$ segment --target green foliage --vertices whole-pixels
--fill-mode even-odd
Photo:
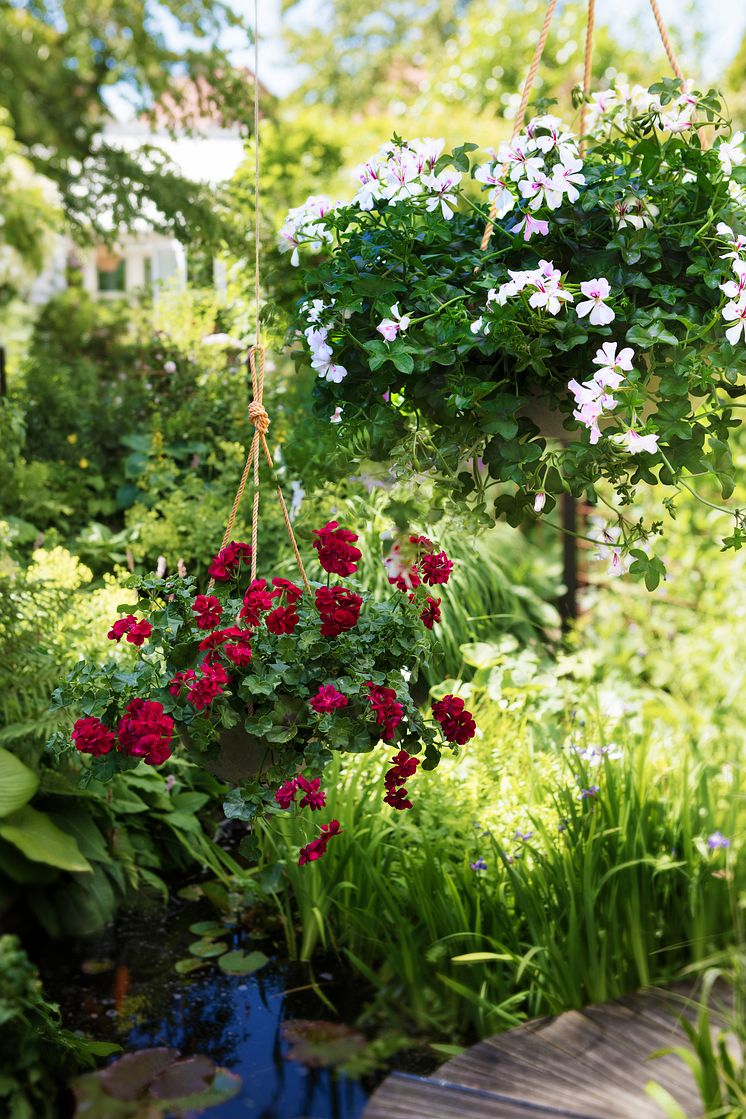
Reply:
[[[53,1119],[61,1113],[62,1099],[60,1092],[69,1076],[95,1064],[97,1058],[106,1056],[119,1049],[117,1045],[91,1041],[62,1028],[58,1006],[45,1001],[38,974],[15,936],[0,936],[0,1104],[7,1119]]]
[[[36,274],[41,270],[49,249],[53,233],[60,222],[53,191],[50,184],[35,172],[31,164],[24,156],[8,123],[7,113],[0,107],[0,195],[2,202],[0,213],[0,308],[4,308],[12,298],[25,294]]]

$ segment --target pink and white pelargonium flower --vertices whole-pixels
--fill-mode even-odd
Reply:
[[[741,234],[735,235],[733,230],[725,222],[719,222],[716,228],[718,235],[730,245],[731,251],[721,255],[721,259],[738,259],[743,251],[746,249],[746,236]]]
[[[557,189],[553,178],[549,177],[545,172],[540,171],[519,182],[519,190],[524,199],[528,199],[530,209],[535,210],[544,204],[551,210],[558,208],[562,200],[562,193]]]
[[[730,302],[722,309],[722,316],[726,322],[731,322],[735,324],[725,331],[725,336],[731,345],[737,345],[740,336],[746,343],[746,298],[742,298],[739,302]]]
[[[405,332],[408,328],[410,324],[410,317],[406,315],[401,315],[398,302],[390,307],[391,318],[384,318],[378,325],[376,329],[382,336],[386,342],[393,342],[397,337],[400,332]]]
[[[729,141],[721,140],[717,152],[724,174],[729,177],[732,173],[733,167],[741,165],[746,157],[742,147],[745,137],[743,132],[739,131],[734,134]]]
[[[443,216],[447,221],[452,218],[454,209],[458,204],[458,198],[454,191],[459,186],[462,176],[460,172],[452,171],[444,171],[438,174],[428,174],[421,177],[422,184],[428,191],[433,193],[433,197],[429,197],[426,202],[426,211],[431,212],[440,207]]]
[[[306,246],[313,252],[319,252],[325,244],[330,245],[333,240],[333,234],[325,227],[324,220],[327,215],[341,204],[323,196],[311,196],[302,205],[289,210],[279,236],[280,251],[291,252],[291,265],[295,267],[299,265],[299,249]]]
[[[623,374],[632,370],[633,366],[634,350],[628,346],[617,353],[617,344],[613,342],[605,342],[597,351],[592,363],[600,367],[594,374],[594,381],[603,388],[609,388],[613,391],[619,388],[624,379]]]
[[[509,168],[509,177],[513,182],[517,182],[525,176],[533,176],[542,169],[544,160],[535,154],[535,147],[527,136],[520,136],[509,144],[502,144],[498,150],[497,157],[498,163]]]
[[[733,259],[732,269],[736,276],[736,280],[728,280],[719,287],[730,300],[740,301],[746,289],[746,261],[739,259]]]
[[[624,432],[613,435],[611,439],[631,454],[646,453],[652,454],[656,453],[659,436],[653,433],[644,434],[632,428]]]
[[[552,174],[552,189],[558,193],[561,200],[563,195],[567,195],[567,199],[570,203],[574,203],[580,198],[580,193],[577,187],[585,184],[585,178],[582,173],[583,165],[581,160],[572,156],[565,155],[563,159],[554,166]]]
[[[515,199],[503,174],[501,166],[497,163],[486,163],[477,168],[474,176],[476,180],[493,187],[488,196],[489,201],[494,204],[497,218],[500,219],[513,209],[515,205]]]
[[[576,309],[579,319],[588,315],[591,324],[599,326],[606,325],[614,320],[615,312],[605,304],[611,293],[611,289],[607,279],[600,277],[580,284],[581,293],[587,297],[585,301],[578,304]]]
[[[524,219],[509,230],[509,232],[516,234],[523,230],[523,240],[528,242],[535,233],[542,236],[547,236],[549,232],[549,225],[548,221],[535,218],[529,213],[526,213]]]

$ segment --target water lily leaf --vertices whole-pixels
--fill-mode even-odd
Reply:
[[[226,944],[209,939],[203,939],[194,942],[189,945],[189,951],[192,955],[202,959],[218,956],[225,952]]]
[[[250,974],[265,966],[268,961],[268,957],[260,951],[254,951],[247,953],[236,949],[221,956],[218,963],[222,970],[229,974],[242,975]]]
[[[186,900],[195,901],[203,897],[203,891],[201,886],[197,884],[192,884],[181,888],[177,892],[177,897]]]
[[[196,1056],[191,1058],[178,1061],[165,1070],[150,1086],[149,1095],[157,1099],[174,1100],[203,1093],[211,1086],[214,1078],[216,1066],[210,1058],[203,1056]]]
[[[189,926],[189,930],[194,934],[203,937],[216,937],[224,935],[227,931],[226,926],[213,921],[200,921]]]
[[[119,1100],[130,1101],[142,1098],[155,1079],[178,1059],[180,1055],[178,1050],[165,1047],[156,1047],[126,1054],[96,1075],[107,1094]]]
[[[203,958],[188,957],[180,960],[175,963],[174,968],[177,973],[183,975],[190,974],[195,971],[208,966],[208,960]]]
[[[367,1041],[364,1035],[348,1025],[321,1020],[317,1021],[298,1019],[283,1023],[282,1029],[283,1036],[290,1046],[287,1058],[297,1061],[309,1067],[330,1067],[346,1062],[366,1048]]]
[[[39,780],[37,775],[14,755],[4,748],[0,748],[0,818],[18,810],[28,803],[38,788]]]

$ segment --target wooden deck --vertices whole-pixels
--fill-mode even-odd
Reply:
[[[702,1112],[694,1082],[684,1062],[672,1054],[650,1060],[650,1054],[670,1046],[688,1043],[679,1023],[683,1014],[693,1020],[697,1010],[681,989],[668,993],[649,991],[614,1002],[535,1021],[483,1041],[443,1065],[429,1078],[393,1073],[370,1098],[362,1119],[662,1119],[664,1112],[645,1094],[645,1084],[653,1079],[672,1094],[688,1116],[696,1116]]]

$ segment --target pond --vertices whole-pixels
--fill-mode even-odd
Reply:
[[[56,944],[53,957],[46,949],[35,952],[49,998],[60,1003],[65,1024],[99,1040],[116,1041],[126,1053],[162,1045],[179,1050],[183,1056],[204,1055],[241,1078],[241,1089],[233,1098],[204,1112],[212,1119],[358,1119],[371,1092],[393,1066],[427,1072],[439,1062],[423,1049],[402,1050],[388,1061],[380,1059],[380,1042],[370,1048],[375,1035],[354,1026],[365,1006],[365,993],[335,959],[318,966],[291,963],[272,954],[271,948],[240,927],[227,927],[213,952],[242,949],[245,954],[264,948],[270,959],[251,974],[226,974],[215,958],[189,957],[189,947],[211,940],[189,930],[216,927],[215,912],[200,905],[177,900],[164,907],[122,911],[114,924],[92,937]],[[174,965],[181,959],[197,970],[179,975]]]

